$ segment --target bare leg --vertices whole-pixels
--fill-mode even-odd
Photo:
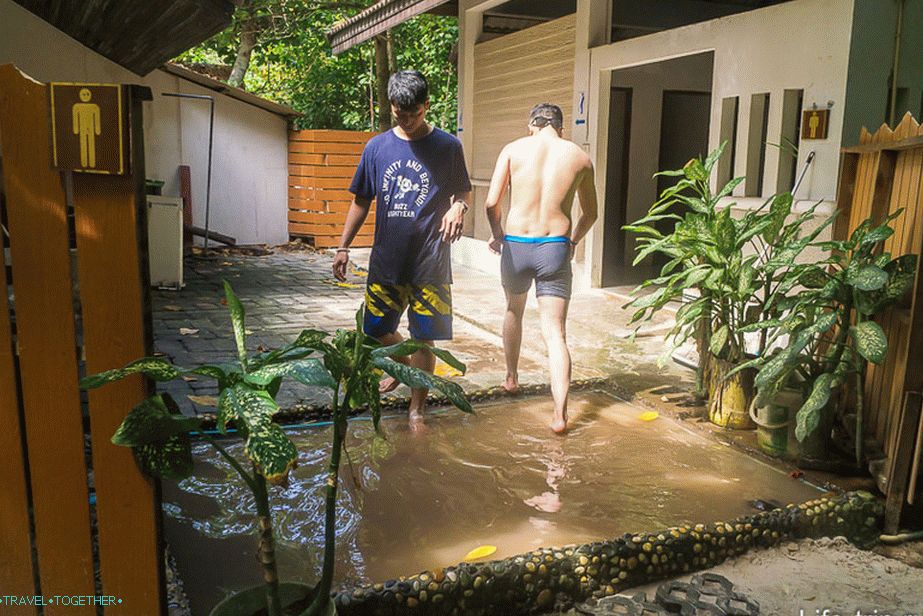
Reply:
[[[509,393],[518,393],[519,389],[518,376],[518,364],[520,356],[522,333],[522,320],[527,298],[527,293],[515,294],[506,291],[507,305],[503,325],[503,343],[506,362],[506,377],[503,387]]]
[[[426,401],[428,393],[428,389],[419,389],[413,388],[411,395],[411,399],[409,407],[409,417],[412,427],[422,421],[426,406]],[[409,357],[409,365],[432,374],[435,367],[435,357],[429,349],[420,349]],[[433,340],[419,340],[429,346],[433,346]]]
[[[392,391],[398,387],[400,383],[393,376],[387,375],[380,381],[379,388],[379,393],[382,394]],[[388,334],[378,337],[378,341],[385,345],[390,345],[397,344],[405,340],[398,332],[393,332]],[[406,365],[411,365],[408,356],[393,356],[391,359]]]
[[[538,300],[542,333],[548,353],[552,395],[554,400],[554,419],[551,425],[553,431],[560,434],[567,430],[567,401],[569,389],[571,372],[571,360],[566,342],[566,320],[568,305],[568,300],[554,296],[540,296]]]

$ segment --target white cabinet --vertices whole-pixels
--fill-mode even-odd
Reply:
[[[148,217],[148,246],[151,286],[180,290],[183,285],[183,198],[147,195]]]

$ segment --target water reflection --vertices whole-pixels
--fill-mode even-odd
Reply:
[[[571,431],[566,437],[555,437],[546,427],[551,401],[526,400],[485,407],[475,417],[452,412],[431,419],[424,434],[410,431],[405,418],[384,422],[387,439],[376,437],[369,421],[352,421],[347,446],[352,465],[342,464],[337,527],[337,580],[344,581],[384,580],[458,562],[469,550],[486,543],[497,546],[496,559],[539,547],[602,540],[635,530],[656,528],[692,521],[727,519],[750,511],[748,500],[802,501],[817,495],[812,489],[730,449],[714,443],[665,418],[648,423],[638,419],[641,410],[601,394],[585,394],[573,400]],[[204,443],[195,447],[197,475],[165,490],[166,532],[184,577],[197,582],[187,585],[197,613],[204,612],[218,599],[214,587],[239,588],[258,583],[253,555],[255,527],[252,497],[231,468]],[[323,541],[324,471],[331,441],[328,427],[301,431],[295,437],[301,455],[288,489],[273,488],[272,500],[282,578],[312,580],[319,568]],[[229,451],[240,455],[242,445],[232,444]]]

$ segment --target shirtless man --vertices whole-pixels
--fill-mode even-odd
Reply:
[[[506,145],[499,156],[491,181],[486,203],[492,234],[488,248],[501,255],[501,277],[507,300],[503,329],[503,338],[507,372],[503,388],[514,394],[518,389],[518,365],[522,335],[522,318],[529,288],[535,279],[542,334],[548,351],[554,411],[552,430],[559,435],[567,430],[567,402],[571,371],[571,361],[566,342],[565,323],[571,291],[572,272],[570,263],[576,245],[581,241],[597,218],[597,201],[592,160],[579,146],[562,138],[563,115],[559,106],[543,103],[532,108],[528,125],[529,135]],[[511,191],[510,206],[505,231],[502,225],[500,203],[508,183]],[[581,213],[576,225],[572,225],[571,210],[575,194],[580,197]]]

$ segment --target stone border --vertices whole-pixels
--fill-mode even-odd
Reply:
[[[674,527],[651,533],[628,534],[614,540],[561,548],[544,548],[502,560],[483,563],[464,563],[396,580],[340,591],[336,596],[337,613],[341,616],[453,615],[464,616],[534,614],[567,609],[577,602],[613,595],[626,589],[680,574],[709,568],[756,547],[766,548],[796,538],[844,535],[858,545],[869,545],[877,539],[884,512],[884,505],[868,492],[853,492],[834,498],[823,498],[739,518],[732,521]]]

